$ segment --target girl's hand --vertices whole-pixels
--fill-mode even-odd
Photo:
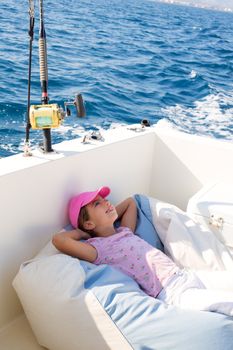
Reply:
[[[80,240],[81,239],[82,239],[86,240],[92,237],[91,236],[89,233],[79,230],[82,232]]]
[[[63,237],[67,237],[71,238],[75,240],[80,240],[84,239],[85,240],[91,238],[90,234],[89,234],[86,232],[81,230],[81,229],[78,228],[70,231],[63,231],[57,234],[58,235],[62,236]]]

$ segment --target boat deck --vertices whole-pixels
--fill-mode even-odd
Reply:
[[[0,187],[1,199],[0,203],[1,221],[1,253],[0,276],[1,281],[0,306],[0,350],[36,350],[43,349],[37,342],[25,317],[15,292],[12,287],[12,282],[22,262],[35,256],[38,251],[44,247],[54,232],[67,225],[66,204],[74,192],[103,185],[110,186],[115,194],[111,199],[115,203],[135,193],[141,193],[174,204],[185,211],[189,199],[209,181],[233,182],[233,169],[230,165],[233,154],[233,147],[232,143],[185,134],[156,125],[142,131],[130,129],[128,126],[103,132],[104,141],[91,141],[85,144],[79,139],[64,142],[54,146],[56,153],[49,155],[44,155],[38,151],[33,152],[33,157],[27,158],[21,154],[0,160]],[[92,165],[95,171],[90,171]]]

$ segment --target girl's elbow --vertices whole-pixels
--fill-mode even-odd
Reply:
[[[135,201],[131,196],[129,199],[129,208],[131,208],[131,210],[136,212],[137,210],[137,205]]]
[[[52,243],[58,250],[61,245],[61,242],[62,238],[60,234],[58,233],[56,234],[54,234],[52,238]]]
[[[55,234],[52,238],[52,243],[57,249],[57,238]]]
[[[135,199],[131,197],[132,202],[131,202],[134,207],[136,208],[137,206]]]
[[[136,206],[136,202],[134,198],[132,197],[130,197],[129,200],[131,205]]]

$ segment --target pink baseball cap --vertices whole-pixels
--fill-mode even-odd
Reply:
[[[109,195],[110,191],[110,187],[102,187],[98,189],[98,190],[90,192],[84,192],[72,198],[71,199],[69,203],[68,208],[70,222],[74,228],[78,228],[78,219],[80,211],[82,207],[88,204],[93,200],[94,200],[97,195],[99,195],[103,198],[104,198]]]

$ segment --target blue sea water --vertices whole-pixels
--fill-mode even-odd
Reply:
[[[45,27],[47,36],[50,102],[62,104],[66,101],[74,98],[75,93],[81,92],[85,101],[87,117],[83,119],[77,119],[75,113],[65,120],[62,127],[52,131],[52,139],[54,143],[80,136],[91,130],[113,127],[117,124],[126,124],[138,122],[145,118],[154,123],[158,122],[194,134],[203,135],[230,140],[233,140],[233,13],[228,13],[160,3],[147,0],[56,0],[44,0]],[[4,157],[21,151],[25,136],[25,126],[27,102],[28,48],[29,47],[28,26],[28,0],[9,0],[0,3],[0,79],[1,83],[0,98],[0,156]],[[39,76],[38,49],[38,35],[39,19],[38,0],[36,4],[35,36],[33,44],[32,103],[39,104],[41,95]],[[42,140],[42,133],[32,130],[29,137],[34,146]]]

